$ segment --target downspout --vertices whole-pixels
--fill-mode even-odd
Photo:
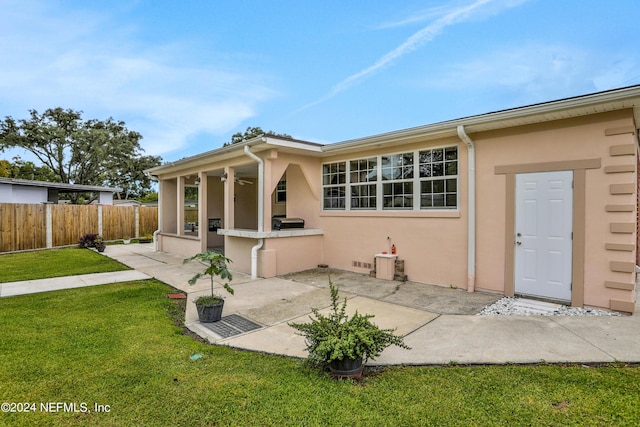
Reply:
[[[244,150],[245,154],[254,160],[258,163],[258,232],[261,233],[264,231],[264,161],[259,157],[250,151],[248,145],[245,145]],[[259,249],[261,249],[264,243],[264,239],[260,238],[255,246],[252,247],[251,252],[251,279],[257,279],[257,253]]]
[[[466,143],[468,150],[468,268],[468,283],[467,288],[468,292],[474,292],[475,288],[475,275],[476,253],[476,208],[475,161],[475,147],[474,143],[467,134],[463,125],[457,125],[457,133],[462,142]]]

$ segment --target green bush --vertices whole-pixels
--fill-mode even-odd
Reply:
[[[326,316],[320,313],[317,308],[312,308],[313,317],[309,323],[289,323],[290,326],[299,331],[299,334],[306,338],[308,357],[311,362],[324,366],[329,365],[332,361],[364,359],[365,363],[369,359],[375,359],[387,347],[395,345],[409,350],[402,337],[394,334],[395,329],[381,329],[370,320],[373,315],[355,313],[352,317],[347,316],[346,311],[347,298],[340,305],[337,287],[329,280],[331,299],[331,312]]]

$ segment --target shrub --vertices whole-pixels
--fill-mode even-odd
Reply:
[[[88,233],[84,235],[79,238],[78,243],[78,247],[81,248],[92,248],[96,247],[96,238],[99,238],[98,234]]]
[[[313,317],[309,323],[289,323],[290,326],[299,331],[299,334],[306,338],[308,357],[311,362],[325,367],[334,361],[363,359],[365,363],[369,359],[376,359],[385,348],[394,345],[408,349],[401,336],[394,335],[394,329],[381,329],[369,320],[375,316],[366,314],[362,315],[357,312],[350,318],[346,315],[347,298],[339,305],[338,290],[329,279],[331,299],[331,312],[326,316],[320,313],[317,308],[312,308]]]

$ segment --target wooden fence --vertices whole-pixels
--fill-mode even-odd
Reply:
[[[27,250],[76,244],[81,236],[87,233],[101,234],[107,240],[115,240],[127,237],[140,237],[152,234],[158,227],[158,207],[139,206],[79,205],[26,204],[0,204],[0,252]]]

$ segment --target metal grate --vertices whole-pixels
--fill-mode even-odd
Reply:
[[[210,330],[217,335],[223,338],[229,338],[229,337],[261,328],[261,326],[236,314],[233,314],[228,316],[222,317],[220,321],[211,323],[202,323],[200,324]]]

